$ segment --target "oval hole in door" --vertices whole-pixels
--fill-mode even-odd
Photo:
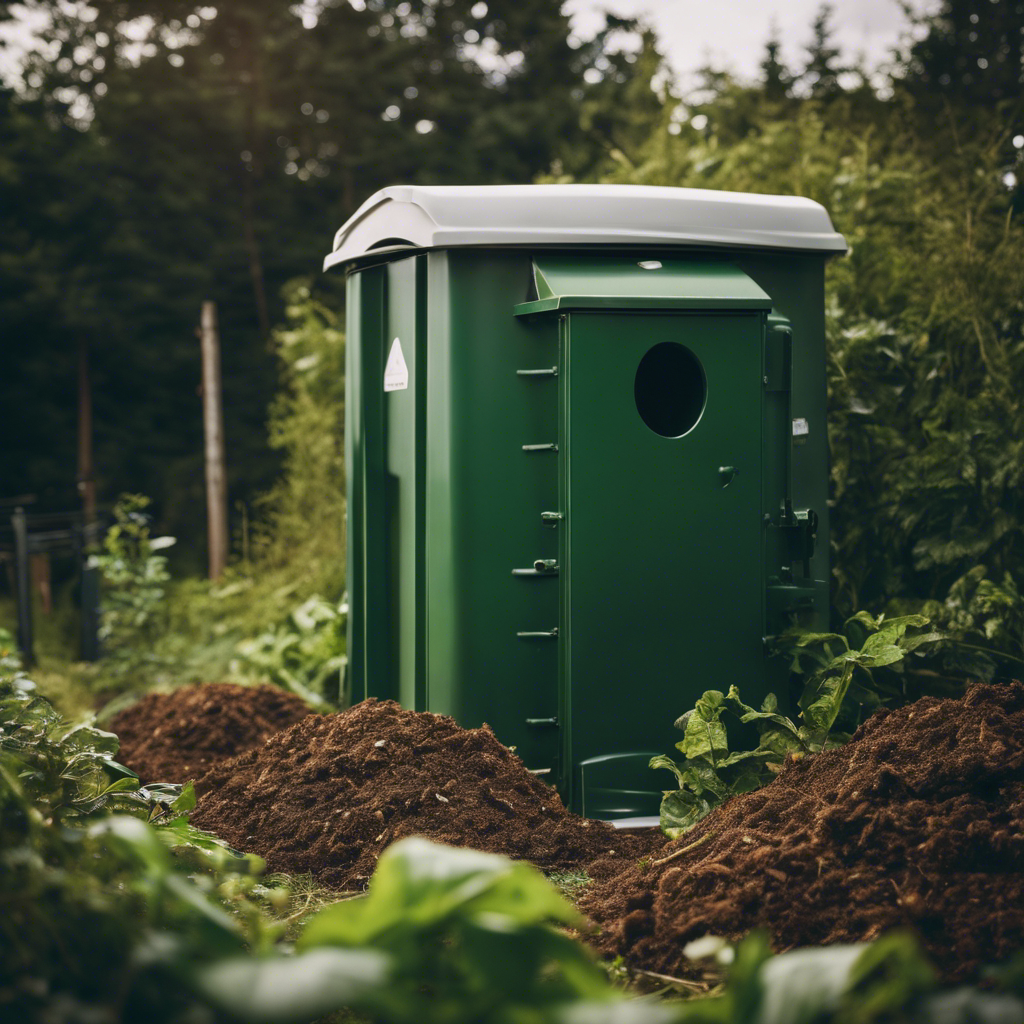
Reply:
[[[634,395],[636,407],[644,423],[653,431],[663,437],[674,438],[682,437],[693,429],[700,419],[706,403],[707,385],[703,367],[696,355],[683,345],[673,342],[662,342],[649,349],[642,358],[636,372],[634,384]]]

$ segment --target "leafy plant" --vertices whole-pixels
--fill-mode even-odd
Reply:
[[[148,516],[144,513],[150,502],[145,496],[128,494],[122,497],[113,510],[114,522],[104,537],[101,551],[90,556],[89,565],[99,570],[102,578],[101,619],[99,634],[103,655],[103,681],[108,685],[123,686],[129,682],[141,683],[150,679],[162,663],[154,652],[155,644],[166,628],[164,602],[169,575],[165,556],[156,553],[174,544],[174,537],[150,537]]]
[[[726,982],[718,994],[685,1002],[679,1009],[678,1024],[905,1024],[974,1024],[977,1020],[993,1024],[1013,1024],[1023,1018],[1024,1002],[1015,990],[1016,976],[1011,968],[998,975],[998,991],[966,987],[946,992],[936,991],[936,976],[912,935],[895,931],[871,943],[799,949],[772,956],[766,935],[756,931],[734,946],[713,936],[690,943],[684,953],[693,960],[713,957],[728,968]]]
[[[941,668],[946,674],[989,682],[1002,676],[1020,676],[1024,671],[1024,598],[1019,587],[1009,572],[1005,573],[999,583],[990,580],[985,566],[976,566],[954,582],[944,600],[930,600],[920,604],[921,610],[942,628],[948,640],[942,645]]]
[[[193,828],[185,816],[195,799],[190,787],[166,786],[140,787],[138,777],[115,760],[117,737],[86,724],[71,728],[37,692],[34,684],[6,660],[0,672],[0,924],[0,1018],[15,1020],[115,1021],[124,1019],[173,1020],[196,1009],[195,997],[181,985],[192,962],[267,945],[275,928],[248,898],[259,859],[242,857]]]
[[[200,987],[215,1004],[248,1021],[286,1022],[310,1019],[342,1004],[389,1024],[538,1024],[573,1021],[612,1024],[668,1024],[678,1018],[677,1009],[637,1000],[626,1002],[582,945],[550,926],[552,922],[579,927],[579,916],[533,867],[495,855],[446,847],[413,836],[393,845],[382,855],[365,898],[338,903],[318,913],[306,926],[293,957],[226,960],[200,973]]]
[[[285,622],[268,629],[256,637],[239,643],[236,648],[239,658],[232,668],[234,674],[255,675],[261,679],[271,681],[295,693],[314,705],[323,705],[326,699],[337,704],[343,699],[342,680],[347,662],[345,628],[347,605],[343,602],[339,605],[330,603],[315,594],[292,611]]]
[[[878,620],[862,611],[845,624],[849,632],[863,634],[862,646],[853,649],[847,636],[835,633],[786,635],[774,639],[776,652],[791,656],[791,669],[806,679],[799,700],[799,725],[779,712],[776,695],[768,694],[759,711],[743,702],[735,685],[724,696],[719,690],[706,691],[694,707],[674,723],[685,735],[676,746],[684,758],[681,764],[665,754],[651,758],[650,767],[669,769],[676,777],[679,789],[665,792],[660,813],[662,829],[673,838],[682,835],[728,797],[761,788],[779,771],[786,756],[804,756],[844,743],[850,735],[836,726],[853,727],[864,713],[877,709],[886,692],[876,670],[895,666],[913,652],[942,640],[942,634],[926,631],[930,621],[920,615]],[[730,750],[727,720],[757,729],[759,740],[755,747]]]

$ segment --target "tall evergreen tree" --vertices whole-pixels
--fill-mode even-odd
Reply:
[[[794,80],[793,76],[781,59],[781,41],[777,22],[773,19],[770,30],[770,34],[765,47],[765,55],[760,66],[762,84],[765,97],[771,101],[780,101],[788,96]]]
[[[833,42],[834,32],[831,22],[834,12],[833,4],[825,2],[819,7],[813,26],[813,40],[807,51],[807,63],[799,79],[807,84],[812,95],[817,98],[828,98],[834,96],[840,92],[839,76],[844,69],[838,63],[840,52]]]
[[[903,82],[917,94],[987,107],[1004,102],[1020,103],[1024,97],[1024,0],[943,0],[939,10],[916,20],[923,36],[912,44],[905,57]]]

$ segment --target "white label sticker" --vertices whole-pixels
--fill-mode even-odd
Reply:
[[[806,418],[797,418],[792,421],[792,433],[794,437],[808,435],[809,433],[809,424]]]
[[[409,372],[398,336],[393,341],[384,372],[384,391],[388,392],[408,389],[409,383]]]

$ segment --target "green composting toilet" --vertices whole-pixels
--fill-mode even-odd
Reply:
[[[346,444],[348,494],[349,683],[352,699],[392,698],[409,708],[451,715],[466,728],[488,722],[499,739],[558,787],[569,807],[590,817],[622,819],[656,814],[665,780],[647,762],[680,739],[672,724],[706,690],[736,686],[751,705],[785,686],[786,666],[767,656],[766,638],[793,622],[822,629],[828,618],[828,507],[823,281],[825,260],[847,248],[822,207],[808,199],[643,186],[543,185],[479,187],[389,187],[372,196],[338,232],[325,266],[347,273]]]

